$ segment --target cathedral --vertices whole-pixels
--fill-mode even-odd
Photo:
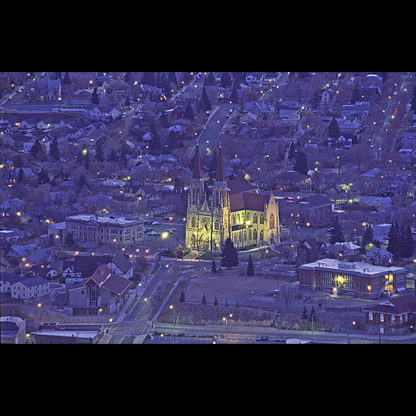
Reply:
[[[199,143],[196,144],[191,183],[188,191],[186,233],[186,247],[198,254],[202,254],[207,251],[220,252],[226,239],[230,237],[237,249],[247,249],[265,246],[280,240],[280,230],[278,204],[272,194],[268,195],[258,193],[255,187],[243,180],[238,179],[226,180],[224,172],[222,146],[219,146],[215,183],[209,187],[202,176],[201,163],[199,151]]]

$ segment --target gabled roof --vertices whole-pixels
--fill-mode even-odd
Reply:
[[[113,257],[112,262],[115,265],[124,273],[127,273],[133,266],[127,259],[123,254],[119,253]]]
[[[244,192],[242,193],[236,193],[230,195],[230,205],[231,211],[248,210],[264,211],[265,207],[270,201],[271,195],[263,194],[258,194],[254,192]]]
[[[416,312],[416,295],[405,295],[407,296],[394,297],[389,299],[379,304],[366,306],[364,309],[366,311],[378,312],[399,314],[403,313],[412,312]]]

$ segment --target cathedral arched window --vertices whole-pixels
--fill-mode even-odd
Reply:
[[[234,213],[231,217],[232,226],[233,225],[235,225],[235,217]]]
[[[192,217],[192,227],[196,227],[196,222],[195,217]]]
[[[247,241],[247,235],[246,230],[244,230],[244,234],[243,237],[244,241]]]
[[[196,244],[196,239],[195,234],[192,234],[191,239],[191,244],[192,248],[195,248]]]
[[[214,228],[215,226],[215,230],[219,230],[219,222],[217,219],[215,222]]]
[[[264,232],[262,229],[260,232],[260,240],[263,241],[264,239]]]
[[[253,217],[253,223],[257,223],[258,222],[258,218],[257,214],[254,214]]]
[[[264,224],[264,215],[262,215],[264,214],[260,215],[260,224]]]
[[[257,231],[255,228],[253,231],[253,239],[256,240],[257,240]]]
[[[237,222],[239,225],[240,221],[240,214],[237,214]]]
[[[248,237],[251,242],[252,238],[252,231],[253,230],[249,229],[248,236]]]
[[[273,212],[270,216],[270,224],[269,228],[272,229],[276,228],[275,227],[274,218]]]

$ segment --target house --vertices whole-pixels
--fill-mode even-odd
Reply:
[[[85,109],[85,114],[89,119],[101,121],[108,121],[117,119],[121,114],[121,113],[116,107],[108,105],[96,105],[92,104]]]
[[[388,266],[392,264],[393,260],[393,254],[386,250],[381,248],[375,247],[373,249],[369,251],[366,255],[366,261],[369,263],[377,265]]]
[[[378,304],[365,306],[362,310],[365,312],[368,333],[391,334],[401,334],[409,332],[414,332],[416,327],[416,298],[415,294],[402,296],[392,297]]]
[[[388,236],[391,226],[391,224],[375,224],[373,227],[373,239],[378,242],[383,243],[388,240]]]
[[[35,80],[35,96],[37,100],[42,101],[54,101],[61,100],[61,80],[59,79],[55,80],[51,80],[47,72],[46,77]]]
[[[129,294],[129,290],[134,283],[126,279],[113,272],[107,265],[102,265],[89,277],[69,290],[68,303],[73,315],[97,315],[102,309],[109,313],[118,312],[124,306]]]
[[[119,253],[115,254],[111,261],[112,262],[107,263],[107,266],[115,273],[126,279],[129,279],[133,277],[133,266],[123,254]]]
[[[12,298],[17,299],[25,299],[25,300],[49,295],[50,291],[49,282],[43,278],[38,276],[39,277],[29,277],[19,281],[12,285],[10,293]]]

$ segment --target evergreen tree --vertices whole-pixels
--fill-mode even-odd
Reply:
[[[142,83],[142,84],[147,85],[155,85],[156,82],[155,77],[155,73],[153,72],[143,72]]]
[[[168,78],[169,82],[173,83],[175,86],[176,88],[178,84],[178,83],[177,79],[176,74],[175,72],[168,72]]]
[[[22,168],[20,168],[18,172],[18,177],[17,179],[19,183],[20,181],[20,183],[24,181],[24,172]]]
[[[50,155],[56,160],[60,160],[59,148],[58,147],[57,139],[58,138],[54,137],[53,141],[50,147]]]
[[[182,302],[186,301],[185,300],[185,295],[183,289],[181,292],[179,301]]]
[[[234,82],[232,90],[230,97],[230,99],[232,102],[233,103],[238,103],[238,87],[237,82]]]
[[[85,175],[83,174],[81,174],[79,178],[78,185],[81,188],[85,186],[86,184],[87,186],[87,180]]]
[[[406,227],[404,234],[404,244],[406,248],[405,255],[404,257],[410,257],[413,255],[414,251],[414,244],[411,229],[410,225]]]
[[[232,267],[236,267],[238,264],[238,253],[231,239],[232,238],[227,238],[223,246],[223,248],[221,256],[221,266],[230,268]]]
[[[297,151],[296,147],[295,142],[292,141],[289,150],[288,155],[288,159],[293,161],[296,155]]]
[[[40,184],[49,183],[49,175],[45,172],[43,167],[38,176],[39,186]]]
[[[130,100],[129,96],[126,96],[125,102],[124,106],[126,107],[130,106]]]
[[[34,144],[33,145],[30,150],[30,154],[35,158],[38,156],[36,155],[43,153],[43,149],[42,146],[38,140],[36,139]]]
[[[252,260],[251,253],[249,256],[247,267],[247,275],[249,276],[253,276],[254,274],[254,264]]]
[[[225,297],[225,303],[224,303],[227,308],[229,306],[228,301],[227,297],[226,299]]]
[[[212,263],[212,268],[211,266],[212,273],[215,273],[213,274],[217,273],[217,268],[215,260],[213,260]]]
[[[114,149],[112,149],[109,155],[108,160],[109,161],[115,162],[119,161],[119,158],[117,154]]]
[[[214,299],[214,306],[218,306],[218,300],[216,296]]]
[[[229,72],[223,72],[221,78],[221,85],[223,88],[227,88],[231,86],[232,84],[232,80]]]
[[[295,159],[294,170],[301,174],[306,175],[308,174],[308,161],[306,153],[302,151],[297,151],[296,154]]]
[[[189,120],[194,121],[194,112],[191,104],[188,102],[185,107],[184,113],[184,117]]]
[[[359,86],[356,84],[353,91],[351,99],[351,104],[355,104],[355,102],[360,101],[361,101],[361,94]]]
[[[306,319],[308,318],[308,314],[306,306],[304,306],[302,314],[302,319]]]
[[[67,85],[71,85],[72,83],[72,81],[71,80],[68,72],[66,72],[64,77],[62,81],[62,84]]]
[[[120,153],[120,160],[124,167],[127,168],[128,161],[127,158],[125,151],[122,149]]]
[[[315,311],[314,306],[312,306],[311,311],[309,315],[309,321],[310,321],[314,320],[315,322]]]
[[[192,80],[192,76],[190,72],[184,72],[183,74],[182,81],[184,81],[184,83],[188,83]]]
[[[338,216],[335,217],[335,222],[332,230],[331,231],[330,242],[331,244],[335,244],[337,242],[344,242],[344,236],[341,227],[339,223]]]
[[[162,128],[169,128],[169,122],[167,117],[165,113],[166,112],[162,112],[162,113],[159,119],[159,123]]]
[[[212,109],[212,106],[208,96],[205,88],[203,88],[202,94],[199,103],[199,110],[204,112],[209,111]]]
[[[153,136],[149,144],[149,147],[150,153],[155,154],[160,154],[161,152],[161,145],[159,136],[156,130],[154,134],[153,132]]]
[[[203,294],[202,301],[201,300],[202,305],[206,305],[207,303],[206,297],[204,292]]]
[[[91,103],[94,104],[98,105],[99,103],[99,98],[97,90],[97,88],[94,88],[93,92],[91,96]]]
[[[367,225],[366,229],[362,238],[362,246],[364,247],[371,243],[373,243],[374,238],[374,234],[373,229],[370,225]]]
[[[337,138],[340,136],[340,130],[339,125],[335,117],[334,116],[328,126],[327,133],[328,137],[336,139]]]
[[[74,245],[75,242],[74,241],[73,235],[71,232],[67,234],[65,240],[65,244],[69,245],[70,246]]]
[[[101,141],[98,141],[96,144],[96,149],[95,147],[96,152],[95,155],[95,159],[99,162],[103,162],[105,158],[104,157],[103,149],[102,146]]]
[[[216,84],[216,80],[214,74],[211,72],[210,71],[208,75],[205,79],[207,87],[208,86],[215,86]]]
[[[392,223],[388,235],[388,242],[387,251],[388,251],[393,254],[393,259],[397,261],[400,257],[400,239],[399,228],[397,223]]]

